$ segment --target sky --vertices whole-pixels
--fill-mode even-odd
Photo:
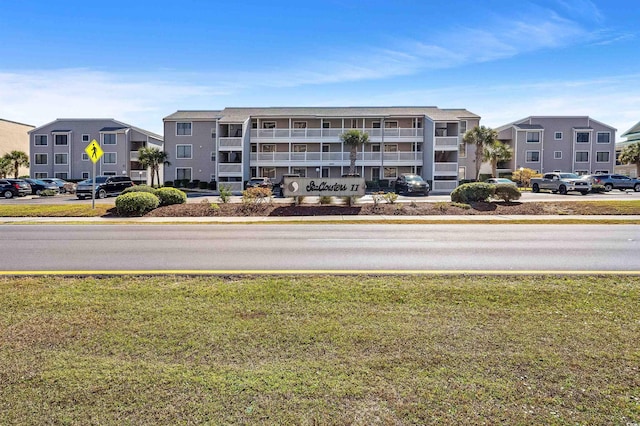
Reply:
[[[40,126],[59,118],[113,118],[162,135],[162,118],[178,110],[222,109],[226,107],[313,106],[436,106],[442,108],[464,108],[482,117],[481,124],[494,128],[531,115],[588,116],[618,129],[617,138],[640,120],[640,2],[636,0],[386,0],[262,1],[244,0],[120,1],[0,0],[0,118]]]

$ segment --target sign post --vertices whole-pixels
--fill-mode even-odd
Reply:
[[[89,145],[85,149],[85,151],[93,163],[92,188],[92,209],[95,209],[95,195],[96,173],[96,164],[102,156],[104,152],[98,143],[94,138]]]

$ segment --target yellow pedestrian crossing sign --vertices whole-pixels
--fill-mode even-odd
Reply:
[[[93,163],[96,163],[104,153],[104,152],[98,143],[94,138],[89,145],[85,148],[85,151]]]

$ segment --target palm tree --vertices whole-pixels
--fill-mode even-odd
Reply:
[[[3,157],[10,161],[11,165],[10,169],[10,173],[13,173],[15,178],[17,179],[19,175],[19,168],[23,166],[25,167],[29,167],[29,157],[25,152],[19,151],[14,150],[9,153],[5,154]]]
[[[632,144],[625,147],[621,152],[619,156],[619,161],[624,164],[635,164],[637,171],[637,175],[640,176],[640,141]]]
[[[0,157],[0,178],[5,178],[10,174],[12,170],[12,166],[11,161],[10,159],[3,156],[4,157]]]
[[[483,154],[483,159],[490,161],[492,170],[492,177],[497,177],[497,166],[498,162],[511,160],[513,153],[512,149],[507,145],[496,140],[492,145],[486,146],[484,147]]]
[[[480,179],[479,178],[481,165],[484,159],[484,148],[493,145],[497,140],[497,132],[490,128],[483,126],[475,126],[474,128],[466,132],[463,138],[463,141],[468,144],[474,144],[476,148],[476,180]]]
[[[157,148],[148,147],[144,147],[139,150],[139,156],[138,160],[144,168],[150,169],[151,175],[151,186],[154,186],[154,179],[157,175],[158,185],[160,185],[160,178],[159,171],[160,165],[168,165],[172,164],[168,160],[168,154],[165,152]]]
[[[369,143],[369,136],[368,134],[356,129],[351,129],[341,134],[340,138],[342,142],[350,147],[350,163],[349,174],[355,174],[355,166],[357,155],[357,148],[364,145]]]

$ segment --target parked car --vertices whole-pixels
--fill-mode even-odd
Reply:
[[[616,174],[599,174],[595,175],[590,175],[589,178],[593,184],[603,185],[605,187],[605,191],[610,191],[613,189],[618,189],[622,191],[629,189],[632,189],[636,192],[640,192],[640,180],[622,175]]]
[[[511,181],[510,179],[504,178],[490,178],[485,181],[485,183],[494,184],[506,184],[510,185],[517,186],[516,182]]]
[[[591,190],[592,184],[590,180],[573,173],[551,172],[553,173],[546,173],[540,178],[535,178],[531,179],[532,192],[537,193],[541,190],[547,190],[564,195],[571,191],[579,192],[583,195],[588,194]]]
[[[8,199],[17,196],[23,196],[31,194],[31,188],[29,184],[25,181],[21,179],[6,178],[4,179],[0,179],[0,183],[1,193],[3,197]]]
[[[300,175],[298,174],[283,174],[278,184],[278,192],[281,197],[285,196],[284,195],[283,193],[284,179],[287,177],[300,177]]]
[[[257,178],[252,178],[248,181],[247,181],[245,185],[245,189],[257,187],[267,188],[271,189],[273,188],[273,184],[269,178],[265,177],[255,177]]]
[[[428,196],[430,189],[428,182],[424,181],[420,175],[412,174],[401,174],[395,182],[395,192],[399,194],[406,193],[421,193]]]
[[[133,186],[133,183],[129,177],[123,176],[97,176],[95,179],[95,198],[105,198],[111,195],[118,195],[126,188]],[[92,196],[93,179],[88,179],[79,183],[76,188],[76,194],[77,198],[82,199]]]
[[[23,179],[31,186],[31,194],[36,195],[41,195],[42,191],[49,190],[56,192],[54,193],[59,193],[58,186],[54,184],[45,182],[43,180],[30,178]]]
[[[58,178],[41,178],[42,181],[55,184],[57,186],[60,193],[74,192],[75,190],[75,184],[71,182],[68,182],[62,179]]]

